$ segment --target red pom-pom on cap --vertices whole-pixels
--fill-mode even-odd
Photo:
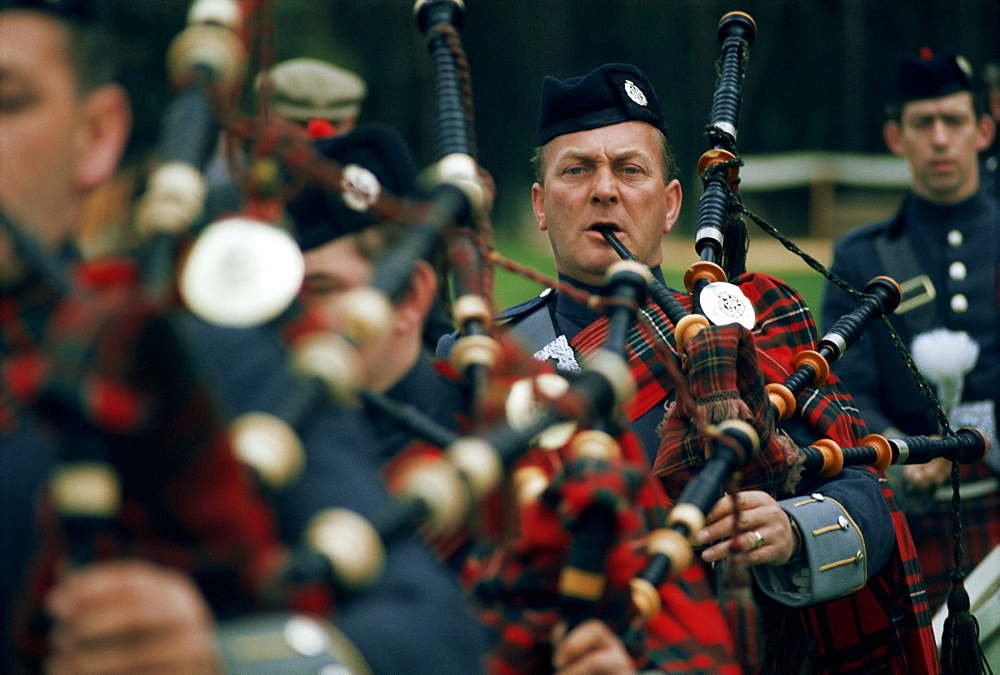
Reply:
[[[309,135],[312,139],[318,140],[328,138],[335,134],[336,128],[332,122],[322,118],[316,118],[308,121],[306,128]]]

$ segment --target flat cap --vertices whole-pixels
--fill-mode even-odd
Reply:
[[[910,101],[943,97],[961,91],[971,91],[977,89],[977,82],[968,61],[953,50],[948,50],[936,56],[930,49],[923,48],[917,57],[906,56],[899,59],[897,63],[892,87],[891,102],[900,105]]]
[[[318,141],[313,145],[319,153],[345,167],[356,165],[370,171],[378,180],[382,188],[397,196],[410,196],[415,189],[418,166],[412,152],[396,129],[383,123],[366,123],[342,134]],[[370,214],[351,209],[340,194],[316,188],[309,188],[286,205],[296,238],[303,251],[317,247],[342,236],[358,232],[377,223]]]
[[[343,68],[320,60],[309,58],[296,58],[279,63],[270,70],[271,86],[271,103],[275,112],[282,116],[295,121],[306,122],[318,118],[326,119],[335,122],[358,115],[361,104],[367,93],[366,84],[359,76]],[[258,90],[262,78],[258,78]]]
[[[628,64],[610,63],[601,66],[585,75],[562,80],[548,76],[542,82],[536,142],[540,147],[556,136],[634,120],[646,122],[668,134],[661,107],[651,84],[644,74],[636,67]]]

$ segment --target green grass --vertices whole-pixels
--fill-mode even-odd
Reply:
[[[787,255],[795,266],[776,269],[758,270],[770,273],[788,283],[802,295],[817,321],[825,280],[822,276],[800,263],[791,253]],[[546,242],[511,237],[497,240],[496,247],[501,254],[521,264],[527,265],[548,276],[555,276],[550,249]],[[498,268],[495,274],[495,287],[494,298],[498,309],[506,308],[537,295],[544,287],[528,279]],[[676,289],[683,288],[683,275],[689,262],[682,265],[672,265],[668,262],[663,267],[665,279],[668,285]],[[690,255],[690,263],[695,261],[693,248]]]

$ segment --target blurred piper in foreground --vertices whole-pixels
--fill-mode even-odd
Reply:
[[[353,646],[337,642],[326,617],[264,617],[229,643],[216,641],[253,601],[235,568],[271,555],[270,517],[235,458],[204,387],[207,370],[198,371],[171,318],[148,315],[132,260],[98,261],[78,266],[52,262],[70,247],[84,197],[112,173],[130,131],[128,98],[115,83],[109,44],[97,17],[98,2],[5,0],[0,5],[0,209],[12,215],[0,231],[0,343],[6,380],[0,391],[0,529],[3,572],[0,587],[2,669],[14,671],[12,612],[28,598],[44,594],[43,613],[17,628],[19,654],[35,669],[42,657],[52,672],[216,672],[270,662],[276,670],[353,664],[354,672],[475,672],[481,668],[477,629],[467,617],[457,583],[439,568],[428,550],[414,536],[389,550],[380,585],[367,594],[338,597],[336,622]],[[40,537],[33,526],[45,484],[67,446],[79,446],[80,437],[68,433],[61,410],[28,409],[34,386],[52,387],[53,402],[79,392],[82,412],[98,414],[80,428],[121,468],[123,496],[120,520],[86,542],[49,538],[42,568],[61,574],[28,584],[28,568]],[[308,476],[324,482],[318,499],[298,483],[275,500],[279,523],[291,546],[308,516],[332,503],[371,513],[385,496],[374,467],[343,454],[324,462]],[[241,367],[214,381],[227,413],[235,414],[237,403],[221,398],[236,382],[257,394],[290,384],[283,349],[263,330],[218,337],[214,356],[239,356]],[[309,449],[330,450],[330,443],[367,443],[370,439],[328,409],[299,430]],[[153,335],[132,335],[129,319],[152,317]],[[274,652],[246,651],[247,645],[271,644]],[[159,355],[159,359],[133,361],[136,354]],[[88,382],[112,387],[74,388]],[[68,368],[49,370],[50,359]],[[88,330],[65,334],[74,325]],[[122,313],[102,313],[120,305]],[[64,412],[79,414],[73,403]],[[126,538],[116,547],[115,533]]]

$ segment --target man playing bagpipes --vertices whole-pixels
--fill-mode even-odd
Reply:
[[[441,280],[431,260],[414,260],[404,292],[393,302],[391,326],[358,350],[362,372],[358,382],[363,390],[361,416],[365,424],[378,433],[376,443],[355,449],[392,476],[394,460],[414,439],[414,433],[394,419],[394,412],[410,407],[451,433],[468,426],[469,393],[446,362],[431,358],[426,348],[425,326],[432,316]],[[290,201],[286,207],[296,238],[304,253],[305,273],[301,299],[304,305],[324,316],[331,330],[343,330],[345,321],[343,304],[354,290],[367,288],[372,282],[380,260],[411,233],[406,223],[373,221],[372,217],[348,208],[341,196],[312,186]],[[417,164],[409,148],[395,129],[380,123],[366,123],[340,136],[315,143],[318,153],[345,166],[356,165],[371,171],[385,190],[402,197],[417,196]],[[452,549],[468,544],[467,537],[458,532],[447,541],[436,542],[439,555],[460,565],[462,556]]]
[[[9,639],[16,634],[23,663],[71,672],[218,672],[222,667],[216,620],[265,608],[257,583],[273,573],[281,556],[273,516],[236,459],[221,416],[173,316],[145,295],[135,263],[129,260],[87,262],[70,271],[53,262],[53,253],[70,244],[84,196],[112,173],[129,130],[128,98],[103,69],[110,61],[90,2],[24,2],[0,4],[0,206],[13,214],[0,232],[3,374],[0,432],[3,534],[3,670],[14,669]],[[457,585],[415,537],[390,548],[380,585],[373,592],[339,599],[336,619],[361,649],[361,658],[380,673],[413,669],[414,661],[427,672],[475,672],[479,667],[478,632],[467,617]],[[302,526],[303,511],[346,502],[359,511],[379,508],[387,498],[372,466],[340,453],[314,478],[326,478],[320,496],[294,485],[275,500],[281,527]],[[282,669],[321,664],[331,648],[321,622],[298,621],[240,636],[236,645],[270,645],[271,653],[254,652],[254,660]],[[253,331],[215,343],[247,369],[227,374],[255,393],[266,392],[285,373],[285,350]],[[314,417],[301,432],[307,449],[328,450],[334,444],[371,441],[333,413]],[[307,584],[287,596],[280,609],[329,610],[331,591]],[[32,523],[40,494],[53,473],[53,498],[42,509],[48,526],[58,514],[64,533],[48,528],[41,552]],[[32,622],[11,629],[11,608],[32,599]],[[95,492],[74,479],[96,477],[101,489]],[[93,506],[112,508],[92,519]],[[53,513],[50,503],[77,510]],[[34,572],[26,571],[33,556],[38,564]],[[65,459],[88,459],[71,467]]]
[[[199,319],[190,323],[193,345],[229,414],[239,422],[262,412],[280,417],[302,440],[305,461],[295,482],[274,494],[283,539],[299,541],[312,525],[314,515],[329,508],[347,508],[370,519],[377,517],[387,498],[383,465],[413,437],[394,428],[394,424],[370,407],[331,406],[327,390],[313,387],[287,371],[290,357],[286,331],[279,324],[250,328],[224,328]],[[482,635],[468,611],[454,572],[442,567],[414,532],[392,541],[387,567],[373,586],[338,603],[335,626],[359,649],[374,672],[476,672],[481,669]],[[406,224],[377,221],[372,215],[349,208],[338,193],[312,185],[294,195],[286,205],[288,225],[304,255],[305,273],[300,297],[304,317],[314,315],[324,331],[334,334],[343,328],[339,303],[351,290],[369,285],[376,259],[406,234]],[[400,405],[418,402],[443,425],[463,404],[461,385],[434,372],[422,352],[422,326],[436,292],[436,275],[428,263],[417,262],[406,294],[394,307],[391,328],[357,349],[359,370],[347,389],[358,404],[379,392],[400,392]],[[319,158],[369,173],[385,191],[398,196],[414,196],[417,168],[411,152],[396,130],[381,123],[368,123],[314,145]]]
[[[744,554],[755,576],[764,621],[763,644],[738,644],[748,668],[762,667],[771,672],[870,672],[883,666],[895,672],[935,672],[937,665],[926,606],[909,535],[879,474],[865,469],[847,469],[831,480],[796,479],[795,450],[825,436],[850,445],[865,433],[848,396],[835,382],[816,388],[791,424],[777,425],[763,390],[763,382],[782,382],[793,370],[791,358],[816,340],[815,327],[801,298],[785,284],[765,275],[749,275],[737,281],[758,316],[752,331],[737,325],[712,327],[695,337],[684,362],[695,407],[674,405],[674,387],[661,361],[673,345],[672,326],[653,302],[641,309],[651,326],[630,339],[630,363],[639,393],[626,405],[628,416],[671,499],[704,462],[704,448],[691,436],[695,419],[718,421],[736,413],[757,428],[763,448],[742,474],[743,490],[720,500],[698,538],[705,543],[722,540],[701,553],[704,561],[715,563],[730,553]],[[607,64],[586,75],[563,81],[547,77],[542,86],[532,203],[539,228],[548,232],[561,282],[598,296],[606,269],[620,257],[605,240],[608,229],[660,280],[661,238],[676,223],[682,196],[658,100],[645,76],[633,65]],[[552,359],[563,370],[576,370],[603,340],[600,316],[565,292],[548,292],[501,314],[537,359]],[[819,540],[816,531],[835,533],[835,537]]]
[[[212,672],[218,668],[218,646],[213,638],[212,616],[194,584],[183,574],[140,560],[91,564],[67,576],[48,596],[47,608],[58,627],[49,645],[53,667],[121,670],[161,668]],[[361,649],[362,655],[377,671],[475,672],[479,657],[473,624],[464,620],[449,585],[438,583],[440,570],[428,569],[429,557],[412,553],[392,555],[375,594],[362,594],[352,602],[337,602],[337,622]],[[344,500],[336,480],[350,482],[361,500],[379,501],[379,490],[364,465],[350,465],[348,453],[338,453],[334,442],[366,444],[371,440],[346,430],[343,417],[321,415],[296,430],[306,446],[308,475],[313,484],[310,490],[292,488],[276,496],[275,505],[292,504],[278,514],[282,528],[301,527],[307,511]],[[224,374],[215,384],[229,415],[258,406],[255,396],[294,385],[283,378],[283,346],[256,330],[237,331],[212,343],[196,339],[195,344],[210,352],[212,344]],[[279,656],[289,658],[276,667],[294,667],[302,653],[287,654],[303,637],[299,623],[291,633],[277,634],[271,629],[244,636],[238,643],[253,646],[257,643],[285,648]],[[216,480],[237,470],[225,442],[211,434],[226,471],[205,471],[201,478]],[[178,502],[196,517],[211,518],[218,514],[212,503],[187,502],[182,489]],[[96,279],[120,288],[134,281],[126,265],[112,267],[120,273]],[[180,362],[168,358],[160,363],[160,374],[191,376],[191,370],[178,368]],[[45,478],[46,468],[25,462],[24,468],[38,468],[38,475],[22,483],[28,493]],[[255,500],[253,510],[246,512],[246,525],[262,524],[266,519]],[[724,630],[714,605],[709,605],[711,630]],[[64,25],[46,13],[41,20],[58,34]],[[115,353],[109,344],[108,363],[127,362],[128,353]],[[39,298],[46,313],[58,300],[57,295]],[[718,663],[728,662],[725,638],[716,636],[723,656]],[[306,647],[315,646],[315,632],[306,631]],[[696,641],[696,649],[684,651],[695,658],[705,645]],[[13,551],[23,551],[22,539],[12,544]],[[201,393],[193,402],[204,405],[207,401]],[[245,398],[226,399],[235,390]],[[15,24],[14,36],[22,34],[22,25]],[[44,625],[29,632],[44,635]],[[223,358],[232,360],[229,368],[220,363]],[[242,530],[237,526],[227,533],[233,536]],[[30,401],[31,391],[18,391]],[[41,585],[33,590],[43,594],[47,589]],[[30,213],[18,213],[32,223]],[[34,350],[35,344],[23,344],[26,350]],[[216,573],[226,578],[224,565]],[[32,446],[36,453],[45,446]],[[87,334],[77,336],[86,343]]]

